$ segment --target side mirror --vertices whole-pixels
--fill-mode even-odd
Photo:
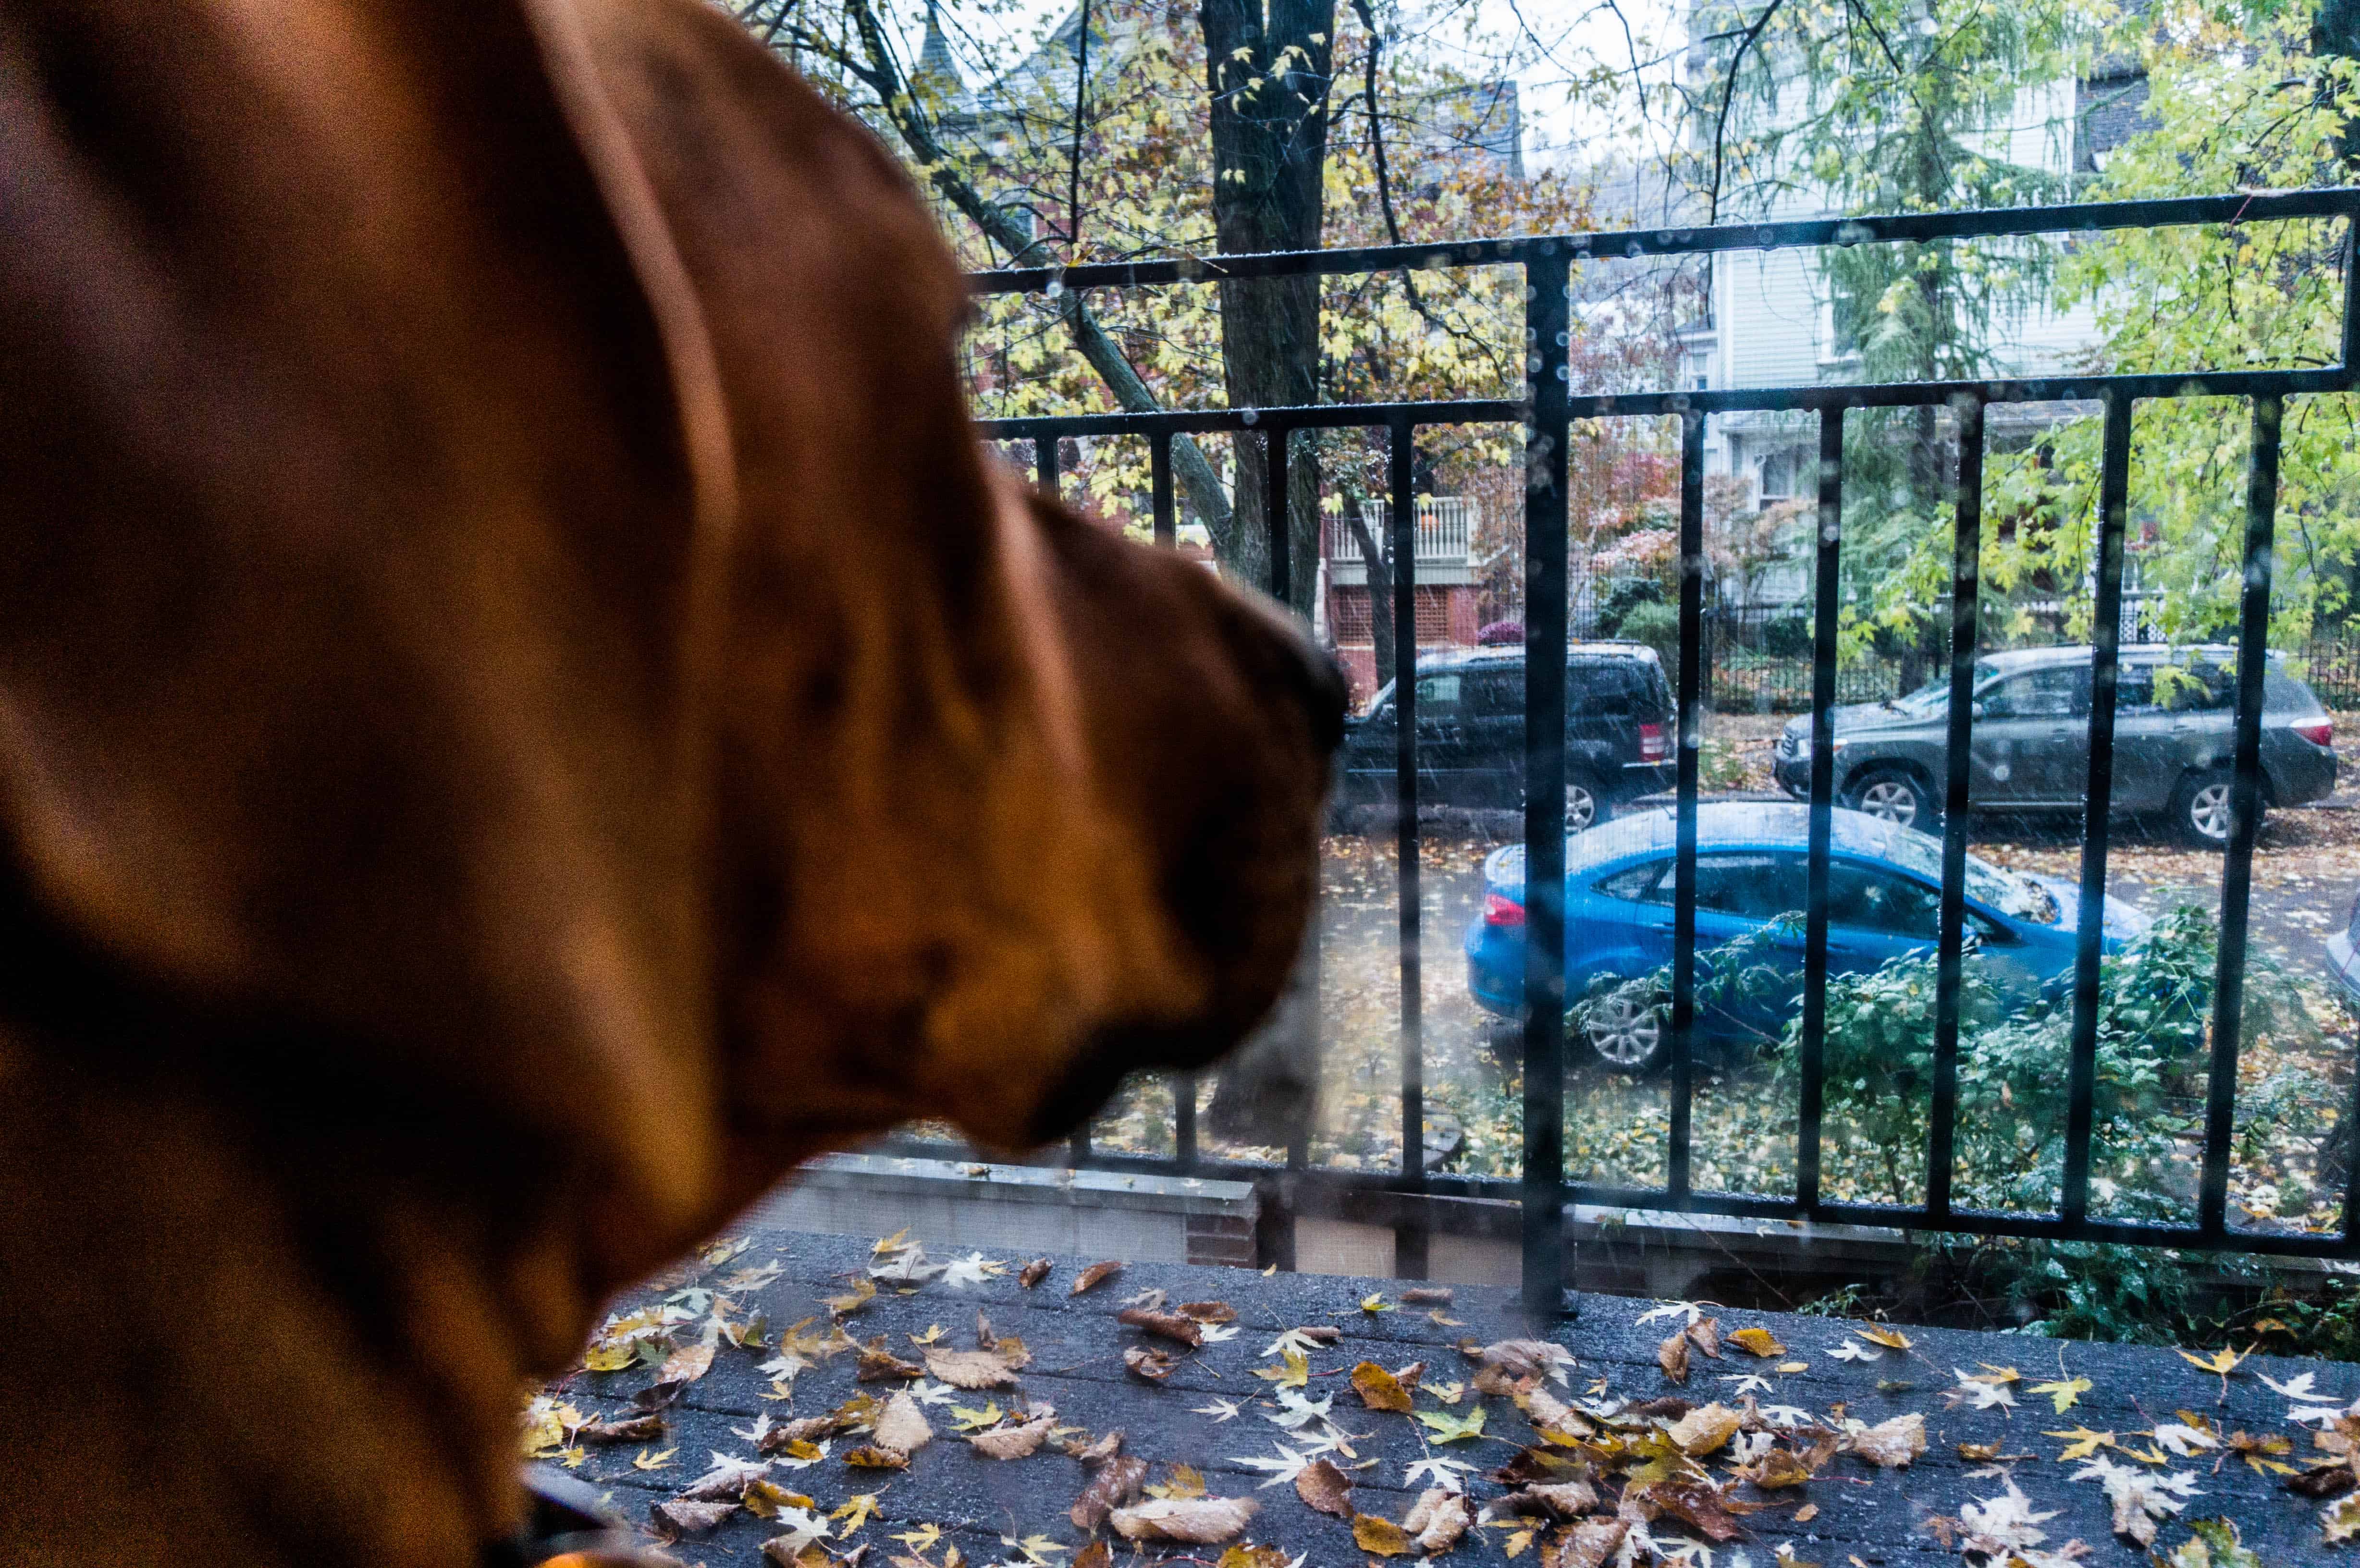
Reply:
[[[1972,704],[1971,710],[1972,718],[1979,721],[1986,716],[1986,703],[1980,702],[1976,702]]]

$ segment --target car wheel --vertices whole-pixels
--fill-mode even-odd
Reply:
[[[1844,802],[1852,810],[1907,827],[1930,827],[1939,814],[1926,787],[1916,777],[1904,772],[1888,770],[1871,774],[1851,786]]]
[[[2223,848],[2229,841],[2233,818],[2234,792],[2233,775],[2224,768],[2185,776],[2174,794],[2169,811],[2173,827],[2179,834],[2200,848]]]
[[[1594,780],[1583,775],[1572,774],[1568,777],[1566,790],[1566,832],[1569,834],[1580,833],[1611,816],[1611,806]]]
[[[1659,1064],[1667,1050],[1658,1009],[1624,996],[1610,994],[1589,1006],[1581,1014],[1580,1035],[1591,1051],[1609,1067],[1633,1073],[1648,1072]]]

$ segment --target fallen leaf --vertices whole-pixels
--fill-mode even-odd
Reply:
[[[1401,1525],[1378,1516],[1357,1513],[1352,1519],[1353,1538],[1360,1550],[1382,1557],[1400,1556],[1412,1550],[1413,1539]]]
[[[1339,1518],[1349,1518],[1353,1511],[1349,1504],[1350,1481],[1338,1466],[1326,1458],[1318,1458],[1306,1467],[1295,1476],[1295,1490],[1306,1505],[1319,1512]]]
[[[1053,1415],[1037,1415],[1019,1425],[1002,1427],[971,1435],[967,1440],[972,1447],[988,1457],[1005,1461],[1028,1457],[1037,1451],[1054,1423]]]
[[[826,1516],[831,1522],[842,1521],[836,1533],[839,1540],[847,1539],[863,1527],[874,1512],[878,1499],[877,1494],[857,1494]]]
[[[1486,1410],[1479,1403],[1464,1418],[1439,1411],[1415,1411],[1415,1419],[1435,1433],[1432,1441],[1444,1443],[1483,1436]]]
[[[1012,1387],[1017,1382],[1013,1371],[1000,1355],[987,1351],[944,1350],[931,1347],[925,1351],[925,1369],[935,1378],[956,1388],[974,1390]]]
[[[1207,1406],[1192,1408],[1192,1412],[1209,1416],[1218,1422],[1232,1420],[1239,1414],[1240,1409],[1238,1402],[1215,1397]]]
[[[1302,1388],[1307,1385],[1309,1370],[1306,1356],[1299,1350],[1288,1348],[1283,1352],[1281,1366],[1257,1368],[1254,1375],[1271,1382],[1277,1388]]]
[[[688,1384],[698,1380],[709,1371],[714,1362],[716,1346],[701,1344],[675,1350],[667,1356],[657,1372],[656,1380],[659,1384]]]
[[[1899,1330],[1885,1326],[1874,1325],[1862,1325],[1856,1331],[1861,1337],[1884,1347],[1904,1352],[1911,1348],[1911,1341]]]
[[[1416,1545],[1426,1553],[1434,1554],[1448,1551],[1459,1540],[1472,1521],[1472,1511],[1464,1495],[1459,1491],[1437,1487],[1424,1491],[1406,1517],[1402,1529],[1415,1537]]]
[[[1162,1486],[1150,1485],[1142,1488],[1150,1496],[1167,1500],[1186,1500],[1207,1497],[1207,1487],[1200,1472],[1193,1466],[1183,1464],[1174,1465],[1168,1481]]]
[[[767,1519],[778,1517],[781,1510],[790,1508],[809,1508],[814,1506],[813,1499],[805,1495],[793,1492],[767,1478],[758,1477],[747,1482],[740,1499],[746,1508],[759,1518]]]
[[[850,1290],[845,1293],[823,1298],[822,1302],[834,1317],[840,1319],[860,1310],[877,1296],[877,1286],[867,1277],[856,1278]]]
[[[2027,1390],[2030,1395],[2049,1397],[2052,1400],[2055,1413],[2061,1414],[2076,1403],[2080,1395],[2092,1390],[2092,1383],[2087,1377],[2076,1377],[2069,1380],[2051,1381],[2030,1385]]]
[[[1289,1558],[1284,1550],[1269,1544],[1240,1544],[1228,1547],[1215,1564],[1215,1568],[1287,1568]]]
[[[1131,1456],[1115,1456],[1101,1464],[1071,1508],[1069,1516],[1075,1528],[1086,1531],[1095,1530],[1109,1518],[1113,1510],[1132,1502],[1149,1471],[1145,1461]]]
[[[1102,1539],[1091,1541],[1076,1557],[1072,1568],[1111,1568],[1111,1552],[1108,1543]]]
[[[2206,1372],[2224,1377],[2239,1365],[2248,1353],[2240,1353],[2226,1345],[2210,1357],[2200,1357],[2183,1349],[2175,1352],[2191,1365]]]
[[[1161,1383],[1168,1380],[1176,1365],[1166,1353],[1159,1349],[1135,1345],[1124,1350],[1124,1363],[1132,1374],[1152,1382]]]
[[[2076,1481],[2093,1479],[2099,1481],[2113,1506],[2112,1529],[2142,1547],[2152,1546],[2159,1521],[2182,1510],[2187,1498],[2198,1495],[2194,1475],[2182,1472],[2156,1475],[2115,1464],[2102,1455],[2093,1455],[2070,1478]],[[2207,1367],[2208,1371],[2226,1370]]]
[[[1630,1520],[1620,1519],[1584,1520],[1567,1530],[1561,1538],[1556,1568],[1601,1568],[1611,1560],[1616,1558],[1633,1524]]]
[[[1114,1429],[1086,1443],[1059,1433],[1053,1433],[1053,1441],[1065,1453],[1087,1467],[1098,1466],[1119,1455],[1126,1432],[1121,1429]],[[1079,1429],[1065,1429],[1068,1433]]]
[[[1235,1322],[1238,1315],[1234,1308],[1225,1301],[1208,1301],[1181,1303],[1179,1311],[1184,1314],[1202,1323],[1228,1323]]]
[[[1259,1506],[1251,1500],[1207,1497],[1187,1499],[1156,1499],[1114,1511],[1109,1521],[1116,1531],[1129,1541],[1169,1540],[1197,1544],[1213,1544],[1229,1540],[1240,1534]]]
[[[1568,1373],[1576,1362],[1568,1349],[1546,1340],[1515,1339],[1496,1342],[1475,1350],[1473,1356],[1488,1367],[1499,1369],[1513,1378],[1553,1379],[1561,1385],[1568,1384]]]
[[[706,1501],[674,1498],[653,1504],[650,1511],[654,1517],[675,1531],[683,1534],[700,1533],[716,1528],[742,1506],[736,1500]]]
[[[1924,1417],[1914,1411],[1861,1430],[1852,1435],[1852,1451],[1882,1468],[1904,1468],[1925,1452],[1926,1443]]]
[[[1028,1290],[1034,1288],[1045,1279],[1053,1268],[1051,1260],[1044,1257],[1035,1258],[1024,1265],[1018,1276],[1021,1286]],[[1076,1568],[1080,1568],[1077,1560]]]
[[[1667,1433],[1685,1454],[1693,1458],[1700,1458],[1714,1453],[1737,1433],[1741,1421],[1740,1413],[1714,1401],[1699,1408],[1679,1418],[1666,1428]]]
[[[2113,1446],[2116,1435],[2112,1432],[2098,1432],[2081,1426],[2069,1431],[2045,1432],[2043,1435],[2068,1440],[2068,1445],[2058,1456],[2060,1463],[2091,1458],[2101,1445]]]
[[[858,1382],[886,1379],[910,1379],[923,1376],[925,1367],[900,1358],[882,1348],[884,1342],[881,1336],[861,1351],[855,1377]]]
[[[1069,1290],[1069,1296],[1077,1296],[1089,1290],[1122,1270],[1126,1264],[1120,1261],[1101,1261],[1090,1265],[1080,1272]]]
[[[668,1467],[678,1449],[674,1448],[652,1454],[643,1449],[632,1461],[634,1468],[642,1471],[655,1471]]]
[[[1625,1504],[1630,1503],[1635,1491],[1638,1500],[1674,1516],[1716,1542],[1732,1540],[1742,1531],[1718,1488],[1709,1482],[1679,1479],[1649,1482],[1625,1490]]]
[[[1455,1291],[1449,1287],[1421,1286],[1405,1289],[1402,1292],[1403,1303],[1414,1305],[1444,1306],[1452,1304],[1455,1298]]]
[[[1689,1342],[1685,1328],[1664,1340],[1658,1347],[1658,1363],[1666,1377],[1677,1383],[1686,1383],[1689,1374]]]
[[[1372,1293],[1360,1301],[1360,1309],[1365,1313],[1375,1314],[1396,1310],[1394,1306],[1385,1301],[1382,1293]]]
[[[848,1467],[864,1469],[905,1470],[911,1462],[908,1453],[871,1443],[858,1446],[847,1451],[843,1456],[843,1461]]]
[[[905,1391],[894,1393],[877,1422],[873,1436],[878,1446],[908,1454],[915,1452],[932,1440],[933,1432],[917,1401]]]
[[[1773,1369],[1783,1376],[1808,1372],[1810,1365],[1805,1361],[1788,1361],[1778,1365]]]
[[[1350,1376],[1351,1385],[1368,1409],[1408,1414],[1414,1409],[1411,1395],[1393,1374],[1375,1362],[1362,1361],[1355,1367]]]
[[[612,1421],[589,1421],[574,1429],[574,1437],[578,1442],[596,1443],[643,1443],[660,1441],[664,1433],[664,1424],[660,1415],[647,1414]]]
[[[1158,1312],[1131,1308],[1117,1313],[1118,1322],[1192,1347],[1200,1347],[1203,1343],[1203,1333],[1198,1322],[1185,1314]]]
[[[1705,1318],[1688,1325],[1685,1332],[1691,1342],[1708,1356],[1718,1359],[1721,1356],[1721,1338],[1718,1319]]]
[[[1756,1356],[1765,1359],[1785,1354],[1787,1347],[1777,1340],[1767,1329],[1756,1326],[1736,1331],[1728,1336],[1729,1341]]]

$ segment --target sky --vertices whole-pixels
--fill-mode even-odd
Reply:
[[[1440,59],[1473,73],[1491,75],[1503,49],[1509,52],[1523,109],[1527,161],[1540,165],[1568,153],[1580,158],[1608,145],[1623,156],[1661,153],[1671,129],[1661,108],[1643,121],[1638,95],[1627,90],[1634,76],[1659,89],[1676,70],[1680,7],[1676,0],[1399,0],[1397,27],[1404,37],[1419,36]],[[945,18],[971,83],[978,74],[973,46],[1016,51],[1069,13],[1077,0],[996,0],[989,15],[980,6],[945,0]],[[1618,74],[1619,101],[1603,103],[1569,90],[1601,68]],[[923,33],[908,35],[904,45],[913,59]],[[922,29],[923,11],[913,5],[910,13]]]

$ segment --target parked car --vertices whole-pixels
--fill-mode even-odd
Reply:
[[[2111,806],[2118,813],[2162,813],[2176,832],[2202,845],[2218,846],[2228,840],[2237,653],[2230,648],[2135,645],[2120,650]],[[1972,804],[2017,810],[2081,810],[2087,776],[2092,648],[2082,646],[2011,650],[1989,655],[1975,665],[1970,796]],[[1841,804],[1907,826],[1929,827],[1938,821],[1947,787],[1948,679],[1898,699],[1834,710],[1835,798]],[[2266,668],[2261,759],[2265,807],[2302,804],[2333,793],[2337,768],[2332,722],[2315,695],[2272,658]],[[1797,799],[1808,798],[1812,720],[1807,715],[1789,723],[1777,746],[1774,770],[1782,788]]]
[[[1675,817],[1666,808],[1626,816],[1567,840],[1567,994],[1580,999],[1598,977],[1624,981],[1652,975],[1672,959]],[[1830,973],[1873,970],[1890,959],[1932,949],[1938,939],[1941,841],[1877,817],[1840,808],[1831,812],[1828,953]],[[1708,802],[1698,808],[1697,942],[1700,952],[1772,926],[1804,904],[1808,876],[1808,809],[1755,802]],[[1996,968],[2003,988],[2028,996],[2071,970],[2078,926],[2079,888],[2068,879],[2012,874],[1970,855],[1964,884],[1966,929]],[[1470,993],[1480,1008],[1505,1018],[1521,1017],[1525,945],[1523,845],[1510,845],[1486,859],[1486,905],[1464,936]],[[1669,1033],[1652,1008],[1626,1001],[1592,1009],[1576,1034],[1604,1063],[1641,1073],[1663,1064]],[[1801,987],[1805,938],[1799,923],[1772,932],[1771,941],[1792,958],[1793,991],[1758,998],[1751,1013],[1699,1017],[1708,1039],[1756,1038],[1779,1027]],[[2109,898],[2102,928],[2107,951],[2114,952],[2150,922],[2137,908]]]
[[[1674,702],[1655,650],[1636,643],[1577,642],[1568,651],[1566,748],[1568,830],[1581,832],[1631,800],[1673,787]],[[1422,805],[1518,810],[1524,801],[1525,661],[1522,648],[1477,648],[1423,656],[1418,659],[1415,720],[1418,737],[1418,800]],[[1387,682],[1358,718],[1349,719],[1338,767],[1337,804],[1341,807],[1389,804],[1396,798],[1398,721],[1393,682]]]

